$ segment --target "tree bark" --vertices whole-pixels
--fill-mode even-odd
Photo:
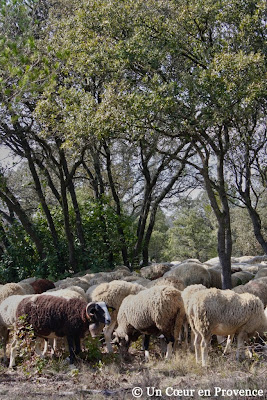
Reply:
[[[58,237],[52,216],[51,215],[49,208],[46,202],[45,196],[44,196],[41,184],[32,156],[32,151],[25,137],[22,140],[22,145],[25,152],[25,155],[28,161],[29,168],[34,181],[35,189],[41,204],[41,206],[45,214],[47,222],[52,238],[53,243],[57,256],[59,262],[62,262],[62,258],[58,250],[59,248],[59,244]]]
[[[45,260],[46,257],[42,243],[35,230],[32,224],[24,210],[21,207],[21,206],[18,201],[5,184],[4,183],[4,187],[1,188],[0,193],[0,197],[7,205],[9,209],[17,215],[22,225],[35,244],[39,257],[41,260]],[[46,264],[43,265],[46,266]]]
[[[62,168],[64,172],[65,178],[65,186],[67,187],[71,197],[74,210],[75,214],[76,226],[77,236],[79,240],[81,247],[81,249],[84,253],[85,249],[85,241],[83,229],[82,224],[82,220],[78,203],[74,185],[73,182],[72,177],[78,165],[82,163],[82,159],[81,158],[80,163],[76,164],[74,170],[72,174],[70,174],[68,167],[66,158],[65,153],[61,146],[62,145],[62,141],[58,138],[56,138],[56,141],[60,157]]]
[[[217,246],[218,254],[222,269],[222,289],[232,289],[231,274],[232,239],[229,207],[225,185],[224,176],[224,150],[218,148],[216,153],[217,159],[217,183],[214,182],[209,175],[209,164],[208,166],[209,155],[206,150],[205,157],[197,146],[196,146],[202,161],[203,167],[200,171],[204,179],[206,189],[210,202],[218,223],[218,235],[217,233],[218,242]],[[216,197],[219,196],[219,199]]]
[[[123,228],[121,224],[121,218],[122,216],[120,200],[116,190],[115,184],[113,178],[111,167],[111,159],[110,150],[106,142],[104,142],[104,147],[106,155],[106,164],[109,182],[110,187],[112,194],[114,200],[116,205],[116,213],[119,218],[118,221],[117,226],[117,230],[120,238],[121,246],[121,252],[123,260],[124,265],[128,267],[130,266],[129,263],[128,252]]]

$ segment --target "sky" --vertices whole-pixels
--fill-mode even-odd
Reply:
[[[15,161],[17,157],[12,156],[10,149],[2,145],[0,145],[0,166],[5,167],[11,166],[14,161]]]

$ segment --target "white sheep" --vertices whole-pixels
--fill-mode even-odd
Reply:
[[[111,341],[112,334],[116,326],[117,322],[117,315],[122,302],[127,296],[132,294],[136,294],[145,289],[144,287],[138,284],[124,281],[120,280],[115,280],[111,282],[102,283],[95,287],[91,294],[91,298],[86,300],[95,302],[98,301],[102,301],[106,303],[109,307],[114,309],[110,310],[111,322],[109,326],[105,328],[104,332],[105,340],[108,352],[113,352]]]
[[[212,334],[226,336],[228,336],[228,343],[234,335],[237,334],[237,360],[242,355],[241,348],[245,340],[257,332],[261,333],[267,330],[267,319],[264,313],[264,308],[260,299],[255,296],[248,293],[238,294],[230,290],[223,290],[212,288],[210,289],[204,288],[199,285],[191,285],[182,292],[182,297],[184,301],[186,313],[191,327],[195,335],[195,347],[196,361],[199,362],[201,355],[203,367],[207,365],[207,348]]]
[[[123,301],[120,307],[117,318],[118,326],[115,332],[116,339],[124,348],[128,348],[132,340],[136,340],[140,334],[146,335],[146,339],[144,343],[145,356],[146,360],[149,356],[148,348],[149,342],[149,338],[151,334],[163,334],[167,342],[167,358],[171,357],[174,342],[177,340],[184,320],[184,308],[180,291],[170,286],[157,286],[141,291],[137,294],[127,296]]]

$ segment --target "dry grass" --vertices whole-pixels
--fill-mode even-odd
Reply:
[[[143,354],[138,345],[131,348],[130,355],[126,361],[117,354],[111,355],[102,354],[100,358],[88,361],[86,352],[84,356],[85,360],[77,361],[76,369],[71,370],[62,357],[55,360],[49,358],[44,361],[34,357],[24,362],[13,371],[3,366],[0,367],[0,400],[7,400],[35,399],[42,400],[48,399],[55,400],[81,400],[86,399],[101,400],[109,398],[120,400],[134,399],[132,389],[139,386],[143,391],[142,399],[154,398],[169,399],[231,399],[235,400],[254,399],[267,399],[267,387],[266,376],[267,368],[265,357],[257,355],[240,363],[235,360],[235,351],[224,357],[220,348],[213,348],[210,352],[210,365],[207,369],[195,364],[194,354],[187,351],[179,349],[174,357],[167,361],[161,357],[159,344],[154,342],[149,363],[145,363]],[[234,394],[214,397],[215,386],[227,390],[237,389],[264,390],[264,396],[248,397],[237,392]],[[199,390],[206,390],[211,396],[199,396]],[[159,391],[153,394],[153,387]],[[189,392],[185,392],[190,389],[192,396],[188,396]],[[185,391],[181,395],[178,390]],[[154,395],[161,394],[160,398]]]

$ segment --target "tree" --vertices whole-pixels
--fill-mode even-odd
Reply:
[[[203,198],[203,195],[199,195],[197,199],[193,200],[188,200],[186,205],[184,201],[178,208],[173,217],[173,226],[167,231],[168,244],[164,253],[166,257],[170,260],[176,259],[181,260],[191,258],[195,258],[203,262],[211,258],[216,256],[216,233],[217,227],[211,217],[211,208],[208,204],[206,198]]]
[[[266,193],[266,168],[265,164],[266,148],[266,120],[262,106],[259,104],[255,103],[252,105],[253,109],[246,112],[242,118],[242,122],[235,118],[235,135],[234,142],[227,160],[230,171],[232,177],[230,195],[235,203],[242,207],[246,207],[253,225],[254,233],[257,240],[265,253],[267,253],[267,243],[263,233],[261,218],[258,209],[261,199]]]

